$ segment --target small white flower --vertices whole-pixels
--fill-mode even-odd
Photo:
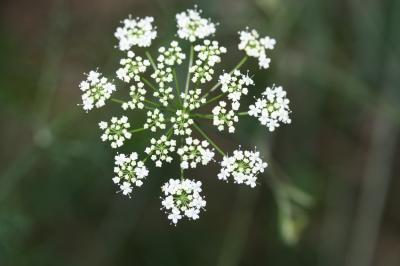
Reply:
[[[157,98],[158,98],[159,102],[164,106],[168,106],[170,100],[174,99],[173,88],[171,87],[162,87],[160,86],[158,90],[153,93],[153,96]]]
[[[142,186],[144,178],[148,177],[148,171],[143,162],[144,161],[138,161],[138,156],[136,152],[132,152],[129,156],[124,154],[119,154],[115,156],[115,162],[114,173],[116,174],[113,179],[113,182],[118,185],[123,192],[124,195],[129,195],[132,191],[132,185],[139,187]]]
[[[203,18],[199,15],[203,12],[195,7],[195,9],[189,9],[176,15],[176,19],[177,23],[178,31],[177,31],[179,38],[187,40],[194,42],[198,39],[202,39],[210,35],[215,33],[215,24],[208,19]]]
[[[146,91],[144,88],[144,84],[142,82],[138,82],[137,85],[131,85],[129,94],[131,98],[131,100],[122,104],[122,107],[125,111],[129,108],[133,110],[134,109],[139,108],[137,109],[142,109],[144,108],[144,104]]]
[[[157,33],[155,29],[152,24],[154,20],[154,17],[149,17],[133,19],[130,15],[129,17],[121,22],[123,24],[122,27],[118,27],[114,35],[119,41],[119,50],[124,51],[129,50],[132,46],[147,47],[151,45],[152,40],[156,38]]]
[[[236,111],[240,106],[239,102],[242,96],[248,94],[248,85],[254,85],[253,81],[248,75],[244,75],[238,70],[236,70],[231,74],[226,73],[220,76],[221,91],[228,94],[228,99],[230,99],[232,103],[232,109]]]
[[[145,149],[145,152],[149,155],[150,155],[151,160],[155,161],[156,167],[162,167],[162,162],[166,161],[164,162],[170,163],[173,159],[170,153],[175,152],[176,142],[175,140],[169,140],[168,136],[163,135],[157,140],[154,138],[151,139],[151,145]]]
[[[178,221],[184,217],[187,217],[188,219],[195,220],[199,218],[199,214],[201,210],[205,208],[206,202],[200,194],[201,190],[201,182],[199,181],[196,182],[192,180],[187,179],[181,180],[175,179],[171,179],[162,186],[162,190],[164,197],[162,200],[162,209],[165,209],[166,214],[168,214],[168,218],[172,223],[176,225]]]
[[[120,188],[123,194],[123,195],[127,195],[130,196],[130,194],[132,191],[132,185],[128,182],[124,181],[122,185],[120,185]]]
[[[121,80],[125,82],[129,83],[132,79],[137,82],[140,81],[140,74],[146,72],[147,67],[150,65],[150,61],[139,56],[134,57],[134,53],[130,51],[128,53],[128,58],[124,58],[120,60],[120,64],[122,67],[117,70],[116,73],[117,77]]]
[[[249,31],[249,29],[244,30],[239,32],[240,42],[238,46],[239,50],[244,50],[248,56],[258,58],[260,68],[265,69],[269,68],[270,59],[266,55],[266,50],[273,50],[276,43],[275,39],[271,38],[267,36],[263,38],[261,38],[256,30]]]
[[[193,119],[191,119],[188,113],[184,110],[177,110],[176,113],[176,117],[171,117],[170,121],[173,123],[174,134],[177,135],[189,135],[193,132],[192,131],[190,127],[194,123]]]
[[[108,79],[102,76],[102,74],[96,71],[90,71],[88,75],[86,80],[81,82],[79,87],[83,93],[82,96],[82,104],[83,108],[86,112],[94,108],[94,107],[99,108],[105,105],[105,101],[110,98],[112,93],[116,90],[115,85],[108,81]]]
[[[214,156],[214,152],[212,149],[208,148],[209,144],[207,141],[201,141],[197,139],[193,139],[192,137],[187,137],[185,140],[185,145],[177,150],[177,154],[181,156],[181,166],[183,169],[192,168],[196,168],[197,164],[201,163],[202,165],[206,165],[212,160]]]
[[[180,65],[186,57],[186,55],[182,52],[182,48],[179,45],[177,41],[172,41],[169,48],[161,47],[158,50],[160,54],[157,58],[158,62],[169,66]]]
[[[164,67],[166,66],[162,63],[157,64],[157,68],[153,73],[151,76],[156,82],[160,87],[165,87],[169,82],[170,84],[173,80],[172,68],[170,67]]]
[[[202,104],[206,103],[206,98],[202,97],[201,96],[201,89],[192,89],[194,90],[189,90],[187,94],[183,93],[181,93],[181,99],[183,99],[183,107],[189,109],[189,110],[193,110],[198,108],[201,107]]]
[[[255,104],[249,106],[248,114],[251,116],[257,117],[261,124],[267,126],[270,131],[274,131],[281,123],[286,124],[290,124],[291,122],[289,115],[291,112],[289,108],[289,100],[286,96],[286,91],[283,90],[281,86],[276,87],[274,85],[272,88],[268,87],[266,89],[263,93],[263,97],[256,99]]]
[[[221,61],[220,55],[227,52],[225,47],[220,47],[217,41],[204,40],[203,45],[197,45],[194,47],[194,51],[197,52],[197,58],[193,66],[189,70],[193,75],[191,79],[193,83],[201,82],[199,83],[205,83],[212,80],[214,72],[213,66],[214,67],[216,63],[220,63]]]
[[[126,139],[130,139],[132,135],[128,130],[130,127],[130,123],[128,122],[128,118],[125,116],[123,116],[119,119],[115,117],[114,116],[111,120],[110,126],[107,122],[102,121],[99,124],[100,129],[104,130],[104,132],[100,138],[104,141],[110,141],[111,143],[111,147],[114,148],[121,147],[125,141]]]
[[[218,179],[227,181],[228,177],[232,176],[234,183],[241,184],[245,184],[254,187],[256,186],[257,176],[258,174],[263,173],[265,168],[267,167],[267,163],[263,162],[258,151],[243,151],[239,149],[234,151],[232,156],[224,156],[224,157],[221,163],[221,170],[218,175]]]
[[[147,114],[147,119],[144,125],[145,130],[146,129],[149,128],[152,132],[156,132],[157,128],[164,130],[166,127],[164,115],[165,114],[161,113],[159,109],[155,109],[152,111],[148,111]]]
[[[234,133],[235,130],[234,123],[238,122],[238,117],[233,110],[229,110],[229,112],[226,108],[226,102],[224,101],[220,101],[218,105],[214,107],[212,111],[213,115],[213,124],[217,127],[219,131],[224,131],[227,126],[229,134],[230,133]]]

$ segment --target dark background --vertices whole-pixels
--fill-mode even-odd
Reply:
[[[118,108],[104,108],[85,114],[77,104],[81,101],[78,86],[84,73],[98,66],[107,74],[112,74],[121,55],[114,47],[116,41],[113,34],[120,21],[130,13],[136,16],[154,15],[159,34],[155,46],[172,39],[175,29],[175,14],[193,6],[193,1],[140,0],[98,1],[2,0],[0,8],[0,265],[216,265],[220,266],[245,265],[400,266],[399,156],[400,0],[342,0],[332,1],[310,0],[241,0],[197,1],[207,17],[219,22],[216,37],[231,52],[222,59],[227,66],[237,63],[242,55],[237,49],[237,31],[247,26],[277,38],[278,44],[272,54],[271,69],[255,76],[258,90],[273,83],[281,84],[288,91],[291,102],[293,123],[271,134],[253,120],[243,120],[234,140],[212,135],[229,151],[239,144],[258,146],[262,153],[271,155],[270,165],[280,168],[276,176],[270,167],[260,186],[253,189],[217,181],[215,166],[199,168],[192,175],[202,180],[208,204],[207,209],[196,222],[182,221],[177,227],[171,226],[160,208],[160,185],[167,179],[175,177],[177,170],[173,164],[162,171],[153,168],[142,189],[136,190],[131,200],[116,193],[111,181],[114,151],[100,141],[97,122],[119,112]],[[313,198],[313,204],[302,204],[294,199],[290,201],[271,185],[274,178],[296,186]],[[137,145],[146,145],[146,138],[135,137]],[[246,67],[256,69],[254,59]]]

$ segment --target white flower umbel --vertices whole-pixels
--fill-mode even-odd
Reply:
[[[173,123],[174,134],[177,135],[189,135],[193,132],[192,131],[190,127],[194,122],[193,120],[185,110],[177,110],[176,113],[176,117],[171,117],[170,121]]]
[[[86,112],[94,108],[94,107],[99,108],[105,105],[105,101],[111,97],[112,92],[116,90],[115,85],[108,81],[108,79],[102,76],[102,74],[96,71],[90,71],[88,75],[86,80],[81,82],[79,85],[79,87],[83,93],[82,96],[82,104],[83,108]]]
[[[130,16],[122,21],[122,27],[118,27],[114,35],[119,41],[119,46],[118,46],[121,51],[125,51],[130,49],[131,47],[136,46],[143,47],[147,47],[151,45],[152,40],[156,38],[157,34],[155,27],[154,28],[152,24],[155,18],[151,17],[139,18],[134,19]]]
[[[165,114],[161,113],[159,109],[155,109],[152,111],[148,111],[147,114],[147,119],[144,125],[144,128],[147,129],[149,128],[152,132],[156,132],[157,128],[164,130],[166,127],[164,115]]]
[[[233,66],[221,72],[218,67],[228,50],[212,37],[216,30],[216,24],[201,16],[201,11],[195,8],[176,14],[177,30],[176,36],[165,37],[164,43],[168,38],[174,40],[161,47],[150,47],[157,34],[152,17],[136,18],[129,16],[115,32],[119,49],[123,51],[123,56],[113,73],[121,87],[118,94],[113,92],[117,89],[114,84],[97,71],[91,71],[79,86],[82,91],[83,109],[86,111],[101,107],[108,101],[121,105],[125,115],[99,124],[102,131],[101,139],[110,143],[112,148],[119,148],[131,139],[133,135],[143,131],[149,143],[144,150],[143,160],[138,159],[139,152],[135,150],[128,155],[120,154],[116,156],[114,181],[122,194],[130,196],[134,188],[142,185],[143,179],[149,174],[144,162],[152,161],[158,168],[177,159],[171,169],[179,172],[181,180],[171,180],[162,187],[165,194],[162,205],[174,225],[182,218],[197,219],[200,211],[205,205],[205,200],[199,195],[201,183],[185,179],[188,170],[213,163],[216,156],[222,156],[221,169],[218,178],[225,180],[232,179],[235,183],[244,184],[254,187],[258,176],[262,173],[267,165],[261,160],[258,152],[237,150],[229,157],[227,151],[216,140],[222,140],[225,133],[235,133],[239,126],[239,116],[245,119],[254,116],[271,131],[282,124],[290,122],[289,100],[281,87],[268,88],[262,93],[254,86],[253,75],[245,72],[242,68],[255,69],[250,64],[249,57],[257,58],[259,69],[269,68],[270,60],[268,52],[274,48],[276,41],[269,37],[260,37],[257,31],[246,29],[239,32],[240,38],[239,49],[243,51],[243,57],[231,60],[238,62]],[[255,97],[254,104],[241,107],[245,104],[244,98],[251,93]],[[217,135],[223,135],[215,139],[205,129],[210,125]],[[131,141],[129,148],[141,145],[136,141]],[[140,123],[138,127],[132,129],[127,117],[135,126]]]
[[[115,164],[114,171],[115,175],[113,179],[112,179],[114,183],[118,185],[123,194],[129,196],[132,191],[132,186],[142,187],[143,181],[147,176],[149,172],[143,162],[138,160],[138,155],[135,151],[130,154],[131,155],[119,154],[115,156]]]
[[[238,117],[233,110],[227,110],[226,105],[227,105],[225,101],[220,101],[218,105],[214,107],[212,111],[213,115],[213,124],[217,127],[219,131],[224,131],[226,127],[227,128],[229,133],[234,133],[235,131],[234,123],[238,122]]]
[[[239,31],[240,42],[238,46],[239,50],[244,50],[248,56],[258,58],[259,62],[259,67],[263,69],[269,68],[270,59],[266,55],[266,50],[273,50],[276,43],[275,39],[271,38],[267,36],[263,38],[261,38],[256,30],[250,30],[246,28],[244,31]]]
[[[146,91],[144,88],[144,84],[142,82],[138,82],[137,85],[131,85],[129,94],[131,98],[130,101],[122,103],[122,108],[125,110],[129,109],[128,108],[133,110],[134,109],[139,108],[137,109],[142,109],[144,108],[144,104]]]
[[[175,140],[170,140],[167,136],[163,135],[162,135],[160,139],[157,140],[154,138],[151,139],[151,145],[145,149],[145,151],[155,163],[156,167],[162,167],[162,162],[166,161],[164,162],[170,163],[173,159],[170,153],[175,152],[176,142]]]
[[[193,73],[192,80],[193,83],[199,82],[204,83],[212,80],[212,77],[214,73],[214,67],[216,63],[220,63],[221,59],[220,55],[227,52],[225,47],[220,47],[217,41],[204,40],[203,45],[197,45],[194,47],[194,51],[197,52],[197,58],[194,65],[190,68],[190,72]]]
[[[202,91],[200,90],[202,89],[195,89],[188,91],[188,93],[187,94],[183,93],[181,93],[181,99],[183,99],[183,107],[189,109],[189,110],[193,110],[201,107],[202,104],[206,103],[206,98],[202,97],[200,97]]]
[[[267,166],[267,163],[263,162],[258,151],[249,151],[247,150],[243,151],[239,149],[234,151],[232,156],[224,156],[224,157],[221,163],[221,170],[217,177],[221,180],[228,181],[228,177],[232,176],[234,183],[241,184],[245,184],[251,187],[256,187],[257,175],[264,172],[264,170]]]
[[[153,96],[157,98],[158,98],[159,102],[164,106],[168,106],[170,100],[174,99],[173,88],[171,87],[159,87],[159,89],[153,93]]]
[[[281,123],[286,124],[290,124],[291,120],[289,117],[290,112],[289,105],[289,100],[286,96],[286,91],[283,90],[281,86],[276,87],[274,86],[271,88],[267,86],[266,90],[262,93],[263,97],[256,99],[255,104],[249,106],[248,114],[251,116],[257,117],[261,124],[267,126],[270,131],[274,131]]]
[[[232,100],[232,109],[236,111],[240,106],[240,100],[242,96],[248,94],[248,85],[254,85],[254,81],[248,75],[243,75],[239,70],[235,70],[232,74],[226,73],[220,76],[219,80],[221,84],[221,91],[228,94],[228,99]]]
[[[203,18],[199,15],[203,12],[195,7],[195,9],[190,9],[186,11],[180,13],[176,15],[176,19],[177,23],[178,31],[177,31],[179,38],[187,40],[194,43],[197,39],[203,39],[208,36],[214,34],[216,29],[214,24],[208,19]]]
[[[186,56],[182,51],[181,47],[179,47],[179,43],[176,41],[172,41],[169,48],[161,47],[158,50],[160,54],[157,58],[158,62],[169,66],[180,65],[186,57]]]
[[[112,117],[111,122],[109,125],[108,123],[103,121],[99,123],[99,125],[100,129],[104,130],[104,132],[100,138],[104,141],[110,141],[111,143],[111,147],[114,148],[121,147],[126,139],[130,139],[132,135],[128,130],[130,127],[130,122],[129,124],[128,119],[126,116],[122,116],[119,120],[117,117]]]
[[[186,217],[189,219],[194,220],[199,218],[200,211],[205,208],[206,202],[200,194],[202,190],[201,187],[202,183],[199,181],[195,181],[187,179],[181,180],[175,179],[171,179],[162,186],[162,191],[164,195],[162,199],[162,207],[165,211],[172,223],[176,225],[181,218]]]
[[[150,61],[139,56],[135,56],[135,54],[131,51],[130,50],[127,54],[128,58],[124,58],[120,60],[120,64],[122,67],[117,70],[116,73],[117,77],[121,80],[128,83],[133,79],[134,81],[139,82],[140,80],[140,74],[146,72],[147,67],[150,65]]]
[[[206,165],[213,159],[214,155],[214,151],[209,148],[209,143],[205,140],[201,141],[197,139],[193,139],[192,137],[187,137],[183,146],[177,150],[177,154],[179,154],[181,158],[181,162],[180,166],[184,169],[192,168],[196,168],[199,163]]]

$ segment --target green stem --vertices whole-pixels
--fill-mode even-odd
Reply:
[[[175,88],[177,93],[177,97],[179,104],[183,104],[181,102],[180,93],[180,89],[178,80],[176,72],[176,70],[174,67],[173,71],[173,75],[175,83]]]
[[[149,87],[155,91],[157,91],[157,89],[155,85],[150,82],[150,81],[143,77],[141,77],[141,78],[145,84],[149,86]]]
[[[213,119],[213,115],[206,114],[202,114],[194,113],[195,114],[190,114],[191,117],[195,117],[207,119]]]
[[[111,98],[111,101],[122,104],[125,103],[124,101],[119,99],[113,98]]]
[[[143,101],[157,107],[161,108],[163,107],[159,104],[149,100],[146,99]]]
[[[190,51],[190,55],[188,69],[186,82],[185,89],[185,96],[187,93],[189,88],[190,76],[190,70],[192,66],[193,63],[194,51],[193,45],[191,45]]]
[[[205,103],[201,106],[205,106],[217,100],[226,95],[226,93],[222,93],[218,95],[209,100]],[[206,97],[205,95],[204,97]]]
[[[245,116],[249,115],[248,112],[239,112],[238,115],[241,116]]]
[[[226,155],[218,145],[210,139],[208,135],[195,123],[193,125],[196,130],[207,140],[208,140],[211,145],[224,157]]]
[[[136,129],[130,130],[131,133],[135,133],[140,132],[146,130],[145,128],[138,128]]]
[[[155,72],[157,69],[156,65],[151,55],[147,50],[145,53],[151,64]]]

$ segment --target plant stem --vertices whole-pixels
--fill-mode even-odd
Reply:
[[[203,106],[205,106],[219,99],[225,95],[226,95],[226,93],[222,93],[214,97],[202,105]],[[205,95],[204,97],[206,97]]]
[[[180,92],[179,84],[176,72],[176,70],[174,67],[173,71],[173,75],[175,82],[175,88],[177,93],[177,97],[179,104],[183,104],[181,103]]]
[[[140,132],[146,130],[145,128],[138,128],[136,129],[131,130],[128,132],[135,133]]]
[[[188,92],[190,79],[190,70],[192,66],[193,63],[194,49],[192,44],[190,50],[190,55],[188,69],[186,82],[185,89],[185,96]]]
[[[119,99],[113,98],[111,98],[111,101],[122,104],[125,103],[124,101]]]
[[[208,140],[211,145],[224,157],[226,155],[219,146],[214,143],[204,131],[195,123],[193,125],[196,130],[207,140]]]
[[[157,91],[157,89],[154,84],[153,85],[150,81],[143,77],[140,78],[143,80],[144,84],[145,83],[152,89],[155,91]]]
[[[195,113],[190,115],[191,117],[195,117],[207,119],[213,119],[213,115],[209,114],[201,114]]]
[[[239,112],[238,115],[241,116],[245,116],[249,115],[248,112]]]
[[[151,55],[147,50],[145,53],[151,64],[154,70],[158,70],[157,69],[156,65]]]

